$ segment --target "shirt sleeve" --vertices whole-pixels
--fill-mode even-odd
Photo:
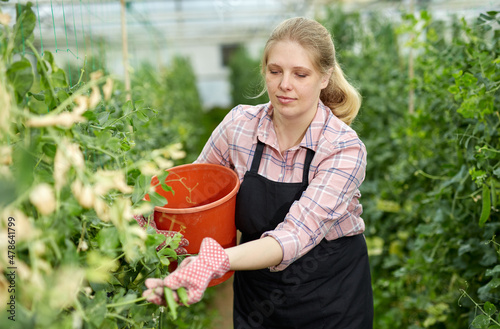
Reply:
[[[362,208],[358,201],[360,196],[359,187],[365,178],[366,158],[366,150],[364,145],[357,136],[351,138],[330,146],[328,151],[318,149],[316,154],[320,159],[313,177],[301,198],[293,203],[283,222],[278,225],[274,230],[266,232],[261,236],[271,236],[279,242],[283,250],[283,258],[281,263],[270,268],[271,271],[279,271],[283,270],[318,244],[327,234],[329,238],[338,238],[343,236],[356,234],[364,231],[364,223],[361,218]]]

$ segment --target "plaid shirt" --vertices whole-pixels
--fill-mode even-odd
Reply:
[[[284,254],[282,261],[279,265],[271,267],[271,271],[279,271],[284,269],[295,260],[305,254],[324,239],[331,240],[346,236],[356,235],[364,232],[365,226],[362,217],[362,206],[358,200],[360,196],[359,187],[365,177],[366,157],[366,149],[354,130],[333,115],[329,109],[320,102],[315,116],[300,144],[288,150],[282,155],[279,150],[278,142],[272,120],[272,103],[255,106],[241,105],[234,108],[215,129],[196,162],[220,164],[235,170],[241,181],[251,165],[258,140],[262,141],[265,145],[258,174],[274,181],[289,183],[302,181],[304,162],[308,147],[316,152],[310,167],[309,185],[300,199],[294,202],[284,220],[274,230],[266,232],[261,236],[271,236],[279,242]]]

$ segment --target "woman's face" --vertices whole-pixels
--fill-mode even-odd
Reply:
[[[311,60],[308,51],[299,44],[292,41],[278,41],[270,50],[268,56],[265,74],[266,85],[268,94],[276,114],[287,120],[298,120],[302,119],[310,121],[315,116],[321,90],[328,86],[329,75],[323,75],[316,69]]]

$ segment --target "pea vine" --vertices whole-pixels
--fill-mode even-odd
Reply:
[[[500,215],[498,204],[500,184],[500,126],[499,103],[500,71],[499,34],[500,14],[496,11],[486,12],[471,20],[460,17],[437,19],[428,11],[401,14],[401,22],[396,22],[376,13],[344,12],[333,6],[324,17],[324,23],[333,33],[340,61],[349,77],[361,90],[363,105],[354,127],[368,148],[367,176],[361,187],[363,209],[372,270],[376,314],[375,328],[497,328],[500,279],[499,255],[497,249]]]
[[[83,81],[85,66],[76,85],[69,86],[66,71],[59,67],[49,51],[40,54],[33,41],[36,17],[31,5],[16,5],[17,11],[13,28],[8,22],[11,18],[0,12],[0,226],[1,242],[15,226],[15,235],[10,235],[15,244],[15,253],[10,253],[8,244],[0,242],[0,262],[3,268],[15,267],[15,293],[9,293],[8,271],[0,275],[1,328],[163,328],[168,325],[182,326],[187,323],[202,326],[210,320],[203,304],[182,307],[170,297],[164,308],[147,302],[142,295],[146,278],[167,276],[171,262],[180,261],[174,250],[179,246],[180,236],[167,239],[150,228],[143,229],[132,219],[135,214],[151,215],[154,206],[167,204],[167,200],[154,192],[150,180],[157,175],[164,189],[170,189],[165,183],[166,169],[183,161],[186,155],[183,145],[187,133],[195,130],[188,120],[179,128],[169,124],[182,119],[170,108],[164,110],[168,114],[163,122],[152,103],[156,96],[170,92],[134,90],[132,101],[127,101],[119,80],[101,71],[87,73],[89,81]],[[197,107],[192,96],[187,102],[177,97],[178,106]],[[188,78],[193,76],[184,62],[177,61],[178,68],[186,71],[181,76]],[[15,300],[14,315],[5,307],[11,295]],[[186,300],[186,294],[181,289],[176,291],[182,305]],[[149,70],[139,69],[136,79]],[[151,202],[143,201],[146,194],[151,196]],[[167,247],[155,250],[164,241]],[[167,297],[174,293],[166,288]]]

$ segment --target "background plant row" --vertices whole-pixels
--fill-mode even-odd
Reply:
[[[402,23],[395,24],[375,15],[364,17],[356,13],[344,14],[332,10],[324,21],[336,37],[340,60],[353,81],[359,85],[364,101],[361,114],[354,126],[367,146],[368,156],[367,178],[362,188],[364,211],[371,250],[371,259],[375,298],[376,328],[499,328],[498,313],[493,305],[498,305],[499,256],[496,235],[499,230],[498,192],[500,187],[500,126],[499,103],[500,72],[499,68],[500,16],[495,12],[486,13],[471,23],[458,17],[445,22],[433,19],[425,10],[418,15],[402,15]],[[409,78],[409,51],[414,53],[414,79]],[[412,88],[414,95],[414,112],[410,113],[409,94]]]

